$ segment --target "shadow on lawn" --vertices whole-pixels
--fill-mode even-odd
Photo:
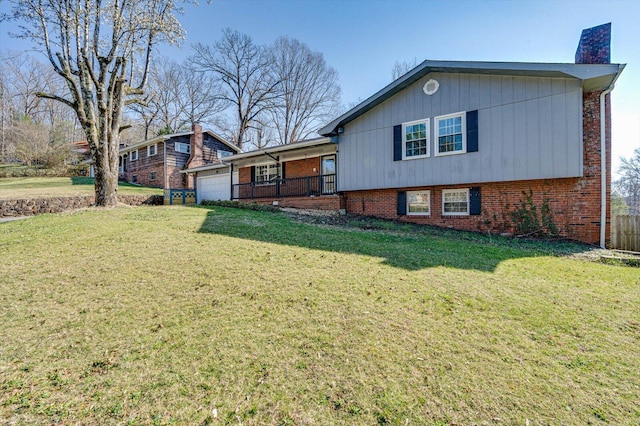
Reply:
[[[255,212],[226,208],[215,208],[208,212],[198,232],[222,235],[268,243],[280,244],[347,254],[355,254],[382,258],[384,264],[407,270],[417,270],[441,266],[492,272],[501,262],[510,259],[584,252],[586,247],[580,244],[545,242],[531,243],[461,231],[438,230],[424,226],[398,225],[393,230],[364,230],[355,226],[330,227],[298,222],[282,213]]]
[[[89,177],[77,176],[73,176],[72,178],[71,176],[71,181],[72,185],[94,185],[94,178]]]

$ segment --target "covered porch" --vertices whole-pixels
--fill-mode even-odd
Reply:
[[[329,138],[320,138],[239,154],[229,158],[235,174],[231,187],[231,199],[246,202],[253,202],[299,208],[306,208],[338,210],[340,206],[336,171],[337,153],[336,144]]]

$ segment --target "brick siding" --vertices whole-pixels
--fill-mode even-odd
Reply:
[[[273,201],[277,201],[279,207],[285,207],[303,209],[310,209],[336,211],[340,210],[341,197],[337,195],[327,195],[329,196],[306,197],[274,198],[264,199],[249,199],[237,200],[246,203],[254,203],[266,205],[273,205]]]
[[[148,151],[147,147],[138,148],[138,158],[134,161],[130,161],[131,155],[130,153],[126,161],[126,170],[123,177],[129,182],[133,182],[133,176],[136,176],[136,183],[141,185],[162,188],[164,180],[164,158],[163,154],[164,146],[164,142],[158,142],[156,154],[152,156],[148,156]],[[151,181],[151,172],[157,173],[155,179]]]
[[[284,178],[293,178],[311,176],[320,176],[320,157],[314,157],[314,158],[304,159],[285,162],[285,174]],[[251,167],[243,167],[238,169],[239,183],[251,183]]]

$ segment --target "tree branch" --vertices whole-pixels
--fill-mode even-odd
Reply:
[[[49,99],[57,101],[67,105],[70,107],[75,109],[77,105],[77,103],[68,100],[58,96],[54,95],[47,94],[42,92],[37,92],[36,95],[39,98],[45,99]]]

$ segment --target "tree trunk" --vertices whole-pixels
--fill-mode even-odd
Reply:
[[[100,144],[93,157],[95,166],[95,179],[94,183],[95,193],[95,207],[115,207],[117,203],[118,175],[119,161],[119,138],[116,136],[114,140],[108,141],[103,139]]]
[[[117,205],[118,173],[112,171],[108,164],[103,164],[103,167],[94,167],[95,171],[95,206],[100,207],[113,207]]]

